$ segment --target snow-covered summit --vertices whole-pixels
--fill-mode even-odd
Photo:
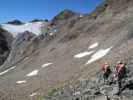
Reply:
[[[12,33],[13,37],[15,37],[20,33],[24,33],[22,32],[28,31],[34,33],[35,35],[39,35],[41,32],[41,27],[47,25],[47,23],[45,22],[40,22],[42,21],[38,22],[31,22],[33,23],[28,22],[24,24],[20,25],[7,24],[3,24],[1,25],[3,29],[7,30],[8,32]]]

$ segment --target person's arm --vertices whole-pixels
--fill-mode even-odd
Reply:
[[[102,72],[103,73],[104,73],[104,69],[105,71],[104,66],[103,64],[101,68]]]
[[[125,64],[126,72],[127,73],[131,72],[130,71],[127,64]]]
[[[128,69],[128,65],[126,63],[125,68]]]

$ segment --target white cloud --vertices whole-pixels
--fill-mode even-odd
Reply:
[[[6,24],[2,24],[2,26],[3,28],[11,33],[12,33],[12,34],[15,38],[19,32],[20,33],[27,31],[31,32],[37,35],[39,35],[41,33],[41,29],[40,29],[42,26],[43,22],[35,22],[33,23],[27,23],[22,25],[18,25]],[[47,25],[46,22],[45,24]]]

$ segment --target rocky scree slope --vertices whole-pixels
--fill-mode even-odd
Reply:
[[[109,84],[105,84],[102,77],[100,76],[103,74],[99,73],[96,74],[98,74],[96,78],[94,79],[86,79],[78,80],[76,83],[76,85],[71,82],[67,82],[63,87],[59,88],[54,88],[49,91],[48,94],[43,97],[44,99],[49,100],[131,100],[133,99],[132,94],[133,96],[133,79],[132,74],[133,76],[133,71],[132,64],[128,66],[130,71],[127,76],[126,79],[123,80],[123,87],[121,92],[118,92],[118,87],[116,83]],[[109,83],[112,82],[112,76],[110,76],[110,80],[108,81]],[[118,93],[120,94],[117,94]]]
[[[88,78],[90,82],[93,78],[95,82],[95,77],[100,68],[99,66],[106,61],[110,62],[113,67],[115,63],[119,58],[130,64],[133,62],[132,53],[133,55],[133,45],[132,47],[133,39],[133,21],[132,23],[133,17],[133,0],[107,0],[98,7],[97,7],[95,11],[88,15],[83,17],[76,16],[72,16],[66,20],[65,19],[61,20],[60,19],[56,21],[56,27],[58,31],[54,37],[50,37],[42,39],[38,38],[34,38],[27,42],[27,41],[23,42],[22,44],[18,46],[16,51],[14,51],[16,55],[14,63],[10,63],[6,64],[1,67],[1,72],[8,68],[13,67],[13,70],[1,76],[3,78],[0,80],[1,90],[4,95],[7,91],[13,91],[8,93],[8,95],[16,95],[15,99],[23,100],[26,99],[31,99],[35,100],[39,97],[43,97],[47,92],[50,88],[59,87],[65,84],[68,80],[72,80],[76,81],[77,79],[82,80]],[[16,82],[23,79],[24,84],[17,84]],[[64,100],[68,100],[69,96],[65,96]],[[96,98],[96,100],[100,100],[104,96],[100,96],[102,97]],[[21,57],[22,54],[24,58],[18,61]],[[37,95],[29,96],[34,93]],[[45,66],[49,63],[49,66]]]

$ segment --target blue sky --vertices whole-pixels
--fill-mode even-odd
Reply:
[[[18,19],[24,21],[28,21],[36,18],[41,19],[51,19],[61,11],[65,9],[69,9],[74,11],[76,12],[85,13],[89,13],[93,10],[94,10],[96,6],[100,4],[103,0],[0,0],[0,23],[6,22],[14,19]]]

